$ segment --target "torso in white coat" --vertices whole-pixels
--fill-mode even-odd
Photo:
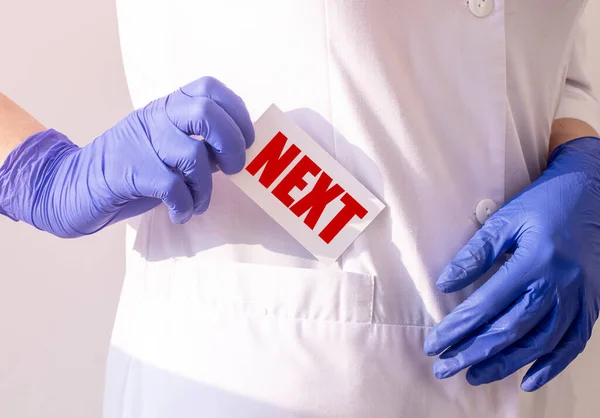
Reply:
[[[462,375],[439,382],[432,375],[433,360],[422,354],[423,341],[431,327],[468,294],[441,295],[434,286],[438,273],[480,225],[473,214],[478,201],[489,198],[500,205],[540,174],[545,165],[551,124],[559,107],[584,0],[485,0],[494,3],[489,16],[475,17],[467,0],[273,0],[253,1],[231,0],[119,0],[119,20],[127,77],[136,108],[206,74],[220,79],[244,99],[254,120],[274,102],[388,206],[332,267],[327,270],[222,174],[216,174],[211,209],[183,226],[172,225],[162,206],[143,216],[132,235],[127,274],[113,336],[107,376],[105,418],[270,417],[405,417],[488,418],[569,416],[573,406],[567,377],[554,383],[566,397],[551,412],[538,404],[535,412],[519,405],[517,376],[483,387],[471,388]]]

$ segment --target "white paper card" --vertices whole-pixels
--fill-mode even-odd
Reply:
[[[320,261],[326,265],[333,263],[384,208],[384,204],[369,191],[300,128],[290,121],[280,109],[273,105],[255,122],[256,141],[247,152],[247,166],[239,173],[230,177],[239,187]]]

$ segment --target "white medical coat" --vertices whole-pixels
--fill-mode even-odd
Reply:
[[[546,164],[551,123],[557,117],[572,117],[584,120],[600,131],[600,111],[581,66],[583,47],[578,25],[586,0],[470,0],[344,0],[156,0],[118,0],[119,23],[126,73],[136,108],[206,74],[220,79],[244,99],[254,120],[274,102],[388,206],[331,268],[323,268],[310,254],[223,175],[217,173],[209,212],[180,227],[171,224],[163,206],[145,215],[131,229],[127,273],[114,330],[106,379],[105,418],[286,417],[410,418],[431,417],[457,418],[570,417],[575,401],[567,374],[531,398],[534,407],[520,406],[517,376],[483,387],[470,387],[462,374],[440,382],[432,374],[433,359],[424,356],[421,346],[431,327],[473,290],[443,295],[434,286],[438,273],[480,226],[473,213],[478,202],[488,198],[500,205],[540,175]]]

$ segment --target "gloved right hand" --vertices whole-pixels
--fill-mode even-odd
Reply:
[[[75,237],[93,233],[113,223],[145,212],[162,202],[168,207],[171,220],[175,223],[185,223],[195,214],[201,214],[208,208],[212,187],[212,172],[218,168],[228,175],[239,171],[245,166],[245,150],[254,142],[254,129],[248,112],[242,100],[218,80],[206,76],[134,112],[87,146],[80,148],[62,134],[54,130],[45,131],[31,136],[11,153],[0,170],[0,212],[16,220],[21,220],[61,237]],[[204,140],[193,139],[190,135],[200,135]]]

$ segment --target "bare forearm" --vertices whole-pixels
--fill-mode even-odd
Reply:
[[[558,119],[553,122],[549,150],[549,155],[556,148],[562,144],[577,138],[589,136],[598,137],[600,135],[587,123],[577,119],[567,118]]]
[[[13,149],[30,136],[35,133],[45,130],[46,128],[32,116],[7,97],[0,92],[0,166]]]

